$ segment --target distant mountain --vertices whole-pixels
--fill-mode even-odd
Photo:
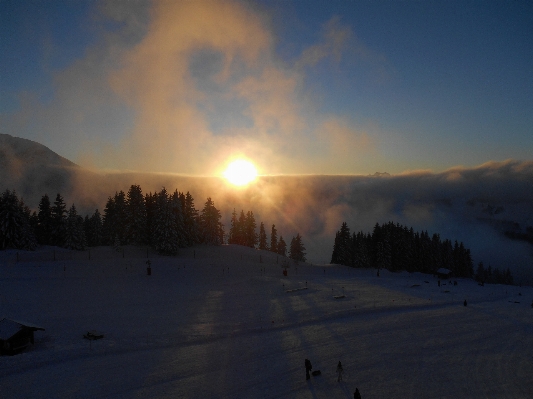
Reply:
[[[78,167],[78,165],[59,155],[40,143],[25,139],[12,136],[8,134],[0,134],[0,165],[5,168],[23,165],[27,166],[34,165],[40,165],[64,167]]]
[[[59,155],[40,143],[6,134],[0,134],[0,179],[0,190],[3,191],[7,189],[16,190],[20,197],[24,198],[30,206],[35,206],[34,201],[46,192],[51,197],[60,192],[66,192],[71,190],[74,175],[82,169],[78,165]]]

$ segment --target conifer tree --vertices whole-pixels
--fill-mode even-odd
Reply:
[[[194,204],[194,200],[191,194],[187,192],[184,197],[184,205],[183,209],[185,230],[187,243],[188,246],[192,246],[200,242],[200,236],[198,218],[198,212],[195,208]]]
[[[66,210],[66,205],[61,195],[58,193],[51,209],[51,214],[52,218],[51,223],[51,244],[57,246],[63,246],[65,238],[66,218],[67,211]]]
[[[37,242],[33,231],[30,226],[28,215],[29,209],[25,209],[24,201],[18,199],[15,191],[6,190],[0,198],[0,249],[10,248],[31,250],[35,249]]]
[[[263,250],[267,250],[268,249],[267,242],[267,238],[264,225],[262,221],[260,224],[259,241],[259,249]]]
[[[273,223],[271,230],[270,249],[270,251],[277,253],[278,245],[277,234],[277,230],[274,224]]]
[[[181,249],[187,247],[187,244],[185,227],[182,203],[179,192],[176,189],[170,197],[171,208],[173,213],[176,225],[176,232],[178,239],[178,245]]]
[[[286,243],[281,235],[280,236],[277,246],[277,252],[279,255],[286,256],[287,247]]]
[[[145,200],[140,185],[132,185],[128,191],[126,198],[125,209],[125,242],[137,245],[140,245],[146,242],[146,238],[147,216]]]
[[[84,223],[85,229],[85,233],[87,244],[88,246],[93,247],[102,245],[103,236],[102,233],[102,221],[101,216],[97,208],[94,213],[90,218],[87,215]]]
[[[352,245],[349,226],[347,226],[346,222],[343,222],[340,230],[336,234],[332,256],[331,263],[339,264],[344,265],[351,265],[352,261]]]
[[[123,245],[127,243],[126,240],[127,222],[126,199],[126,195],[122,190],[115,194],[114,201],[115,211],[114,220],[114,227],[115,239],[119,240],[119,245]]]
[[[230,229],[228,239],[228,244],[238,244],[239,226],[239,222],[235,208],[234,209],[232,213],[232,217],[230,223]]]
[[[221,216],[220,212],[214,205],[214,203],[210,197],[208,197],[200,216],[200,226],[203,238],[203,242],[209,245],[221,245],[222,243],[221,236],[223,239],[223,228],[220,222]]]
[[[156,209],[155,201],[156,195],[151,193],[145,194],[145,203],[147,214],[147,218],[145,234],[147,244],[155,248],[154,237],[154,228],[155,224],[154,224]],[[181,203],[181,197],[180,200]]]
[[[52,215],[50,199],[46,193],[41,199],[39,206],[38,218],[37,237],[38,243],[42,245],[51,245],[52,225]]]
[[[237,233],[236,238],[237,242],[236,243],[243,246],[247,245],[246,226],[247,222],[246,217],[243,210],[241,210],[237,226]]]
[[[245,224],[244,231],[245,229],[245,245],[250,247],[255,248],[258,241],[258,236],[256,232],[256,224],[254,215],[252,211],[248,211],[246,215]]]
[[[86,242],[85,233],[83,227],[83,219],[77,213],[74,203],[70,208],[66,222],[65,236],[64,247],[68,249],[80,250],[84,250],[86,246]]]
[[[297,262],[304,262],[306,261],[305,252],[305,247],[302,241],[301,237],[298,232],[297,236],[293,237],[291,241],[290,248],[290,252],[289,257]]]
[[[178,251],[178,240],[176,224],[168,194],[164,186],[161,191],[155,195],[155,210],[153,230],[153,239],[156,250],[160,253],[166,255],[175,255]]]

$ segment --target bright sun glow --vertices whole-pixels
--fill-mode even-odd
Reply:
[[[254,180],[257,176],[257,171],[255,167],[251,162],[244,160],[235,160],[229,164],[227,168],[224,173],[224,177],[231,183],[237,186],[242,186],[247,184]]]

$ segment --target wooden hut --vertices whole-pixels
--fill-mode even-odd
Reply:
[[[30,323],[4,318],[0,320],[0,355],[13,355],[18,353],[23,350],[31,344],[34,345],[34,332],[39,330],[44,331],[45,329]]]

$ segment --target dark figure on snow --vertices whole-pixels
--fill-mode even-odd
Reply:
[[[359,391],[357,387],[354,393],[354,399],[361,399],[361,396]]]
[[[343,368],[341,363],[339,360],[336,370],[337,375],[338,373],[338,377],[337,381],[339,382],[342,381]]]
[[[464,303],[465,308],[467,306],[467,302],[465,298]]]
[[[305,359],[306,378],[306,380],[308,380],[310,379],[310,372],[312,369],[312,365],[309,359]]]

